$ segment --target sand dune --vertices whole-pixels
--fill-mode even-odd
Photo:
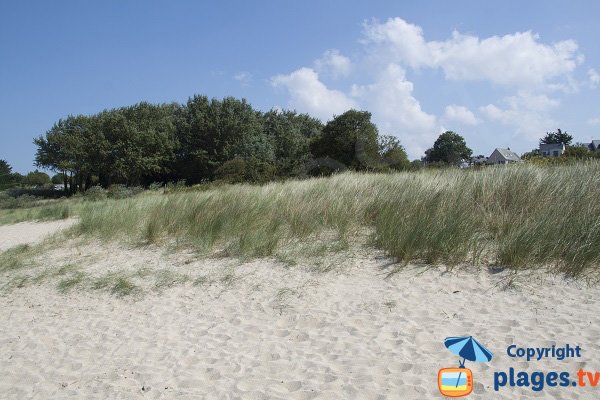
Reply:
[[[76,290],[62,296],[51,283],[27,287],[4,294],[0,311],[0,345],[2,349],[0,368],[1,398],[194,399],[441,399],[437,386],[438,369],[458,366],[458,358],[443,347],[444,337],[471,334],[487,345],[496,357],[488,364],[466,363],[473,371],[475,384],[472,399],[552,398],[589,399],[597,397],[598,388],[549,388],[537,393],[528,388],[506,388],[493,391],[493,373],[513,367],[525,371],[567,371],[573,374],[581,367],[600,371],[600,319],[597,312],[600,289],[545,276],[521,277],[506,289],[507,274],[468,270],[449,272],[442,268],[409,267],[389,279],[384,279],[389,260],[375,252],[349,256],[330,273],[312,273],[309,265],[286,266],[269,259],[237,264],[226,259],[214,260],[193,259],[182,262],[181,255],[168,255],[156,249],[134,249],[107,252],[84,268],[92,273],[111,268],[175,268],[179,273],[217,277],[210,283],[194,287],[191,282],[158,292],[150,290],[136,298],[118,298],[102,291]],[[581,345],[584,357],[575,360],[528,362],[506,356],[506,347],[512,343],[524,346]],[[80,254],[94,253],[93,246],[77,249]],[[55,252],[47,262],[54,262],[61,257]],[[231,274],[232,279],[221,279],[222,274]]]

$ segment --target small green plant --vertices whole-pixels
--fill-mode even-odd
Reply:
[[[193,281],[193,285],[196,286],[202,286],[208,284],[210,281],[207,276],[199,276]]]
[[[170,288],[174,286],[184,284],[190,279],[189,276],[175,272],[170,270],[165,269],[157,272],[155,284],[154,286],[156,290],[161,290],[166,288]]]
[[[117,295],[118,297],[122,297],[129,296],[139,291],[139,288],[132,282],[128,278],[124,277],[118,277],[115,283],[111,289],[111,293]]]
[[[62,280],[58,283],[58,290],[62,293],[66,293],[84,281],[85,275],[81,272],[76,272],[71,274],[66,278]]]
[[[121,297],[129,296],[137,293],[142,290],[136,285],[126,276],[121,273],[110,273],[94,280],[91,287],[96,290],[109,290],[111,294]]]
[[[83,194],[83,198],[88,201],[97,201],[102,200],[107,198],[107,191],[100,186],[93,186],[85,191]]]
[[[393,308],[395,308],[397,306],[397,302],[394,300],[388,300],[383,303],[384,306],[391,312]]]
[[[26,261],[31,254],[32,249],[30,245],[25,244],[23,245],[19,245],[0,253],[0,272],[2,272],[20,269],[26,266]]]

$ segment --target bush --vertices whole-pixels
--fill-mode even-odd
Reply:
[[[26,194],[15,197],[11,196],[8,192],[0,192],[0,209],[15,209],[33,207],[40,204],[40,200],[38,197]]]
[[[144,190],[143,188],[138,186],[134,187],[127,187],[126,185],[119,184],[115,185],[112,185],[108,188],[107,193],[107,197],[115,199],[121,199],[125,198],[132,197],[140,193]]]
[[[107,198],[107,191],[101,187],[99,186],[94,186],[85,191],[83,195],[83,196],[85,200],[94,201],[102,200]]]
[[[148,190],[153,191],[158,191],[163,190],[163,189],[165,185],[161,182],[154,182],[149,185]]]

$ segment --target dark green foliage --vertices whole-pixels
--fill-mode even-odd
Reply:
[[[51,179],[51,182],[54,184],[62,184],[69,178],[63,173],[58,173],[54,175],[53,175]]]
[[[562,143],[566,146],[570,145],[574,137],[566,132],[562,132],[561,129],[558,129],[557,132],[548,132],[540,141],[541,144],[555,144]]]
[[[12,168],[8,163],[7,161],[0,159],[0,183],[3,183],[8,182],[11,176]]]
[[[379,138],[377,129],[370,119],[371,113],[352,110],[334,118],[324,127],[318,119],[291,111],[271,111],[264,113],[256,110],[244,99],[240,100],[230,97],[219,100],[196,95],[190,98],[185,105],[173,104],[154,105],[144,102],[132,106],[108,110],[89,116],[70,116],[60,120],[42,136],[33,140],[37,146],[36,165],[58,172],[53,178],[53,184],[64,184],[65,190],[75,193],[99,186],[106,189],[118,185],[125,187],[147,186],[153,183],[185,182],[189,185],[218,180],[233,183],[243,182],[260,183],[275,179],[305,175],[311,169],[323,172],[348,169],[381,171],[406,169],[409,165],[403,148],[396,138],[389,137]]]
[[[28,173],[25,177],[23,181],[24,185],[37,186],[43,186],[47,185],[51,183],[50,177],[46,173],[40,172],[36,170],[36,171]]]
[[[321,134],[322,126],[320,121],[305,114],[297,114],[296,112],[288,111],[279,112],[279,111],[272,110],[264,114],[263,119],[263,127],[265,135],[272,141],[275,159],[276,174],[280,176],[294,176],[302,174],[305,164],[310,160],[310,142]]]
[[[154,181],[155,177],[168,172],[170,165],[174,159],[176,145],[173,115],[178,106],[174,105],[152,105],[148,103],[140,103],[134,106],[106,111],[93,116],[70,116],[64,120],[59,120],[46,134],[33,141],[38,147],[36,155],[36,164],[63,173],[63,178],[67,177],[72,191],[84,190],[92,186],[96,177],[104,187],[114,183],[123,183],[129,185],[138,185],[147,180]]]
[[[12,172],[12,168],[7,161],[0,159],[0,191],[5,189],[10,188],[21,182],[23,178],[20,174]]]
[[[582,143],[578,143],[572,146],[567,146],[563,155],[564,157],[569,158],[580,160],[594,158],[600,158],[600,152],[596,152],[590,151],[587,145]]]
[[[214,99],[210,102],[206,96],[195,96],[189,100],[178,120],[177,136],[180,146],[177,152],[178,169],[180,173],[177,179],[184,179],[189,183],[197,183],[215,178],[217,168],[226,162],[238,158],[246,161],[253,160],[259,163],[264,162],[272,163],[275,159],[272,146],[268,139],[262,133],[262,121],[260,113],[256,111],[244,100],[239,100],[232,98],[226,98],[221,101]]]
[[[426,151],[425,161],[429,163],[439,163],[449,165],[459,165],[463,162],[470,159],[472,154],[472,149],[468,148],[463,137],[456,133],[451,131],[443,132],[434,143],[433,147]]]
[[[383,169],[402,170],[410,169],[411,165],[404,148],[400,143],[399,139],[393,136],[386,136],[388,135],[379,137],[379,153],[381,157]]]
[[[377,127],[371,121],[371,113],[364,111],[350,110],[340,115],[335,117],[324,126],[322,135],[315,140],[312,144],[312,152],[315,157],[328,157],[342,164],[347,168],[362,170],[376,169],[380,165],[378,137]]]
[[[102,200],[107,198],[107,191],[101,187],[99,186],[94,186],[90,188],[84,193],[84,199],[90,201],[95,201]]]

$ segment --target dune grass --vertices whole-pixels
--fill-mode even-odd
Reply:
[[[57,200],[45,205],[37,205],[33,207],[29,207],[12,209],[0,209],[0,225],[5,224],[9,224],[35,220],[42,221],[65,219],[68,218],[74,214],[76,214],[77,204],[70,200]]]
[[[416,173],[378,174],[345,173],[331,177],[254,186],[246,185],[224,186],[210,191],[157,194],[120,200],[107,200],[81,205],[79,233],[111,240],[129,239],[139,242],[187,246],[204,253],[248,257],[275,256],[288,247],[313,245],[311,248],[342,249],[368,232],[371,236],[370,243],[382,249],[402,263],[417,261],[434,264],[493,264],[519,269],[545,266],[572,276],[594,271],[600,262],[600,162],[589,162],[567,166],[541,167],[530,165],[485,168],[480,170],[428,170]]]

